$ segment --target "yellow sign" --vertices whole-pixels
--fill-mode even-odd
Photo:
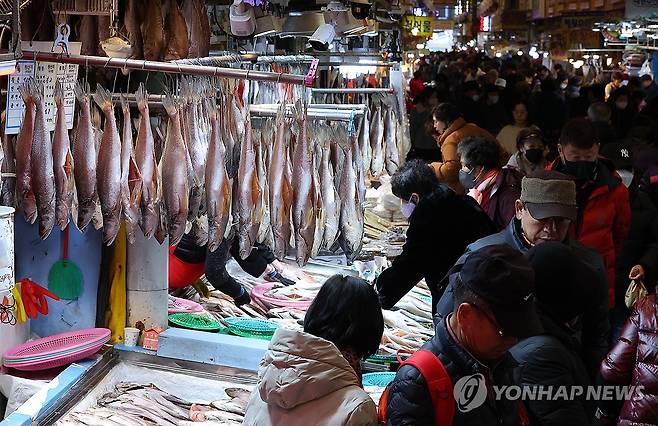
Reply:
[[[409,15],[404,15],[402,22],[402,26],[404,30],[414,36],[432,36],[432,29],[433,17],[428,17]]]

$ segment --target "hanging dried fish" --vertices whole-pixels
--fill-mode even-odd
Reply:
[[[292,164],[293,202],[293,208],[292,212],[295,241],[297,253],[296,258],[298,265],[302,266],[306,264],[311,254],[314,242],[316,214],[315,207],[315,188],[313,184],[313,154],[307,132],[306,123],[306,109],[299,102],[297,106],[299,133]]]
[[[77,124],[74,129],[73,140],[74,175],[76,190],[78,215],[76,225],[83,232],[91,220],[96,209],[97,201],[96,168],[97,154],[96,145],[96,138],[91,119],[91,105],[89,95],[89,86],[83,88],[78,82],[74,89],[77,100],[80,105]]]
[[[244,259],[247,258],[255,245],[259,227],[259,222],[262,216],[261,196],[256,165],[256,155],[253,144],[251,122],[250,114],[247,113],[245,123],[245,135],[244,140],[241,145],[241,155],[238,176],[238,193],[239,225],[238,229],[240,258]]]
[[[148,102],[148,95],[144,88],[143,84],[140,84],[136,94],[137,105],[140,113],[140,118],[135,149],[135,161],[142,179],[141,186],[141,213],[139,223],[143,233],[147,238],[151,238],[154,234],[160,220],[160,216],[156,209],[158,181],[157,165],[155,155],[155,145],[150,120]]]
[[[169,117],[165,145],[160,164],[164,206],[164,213],[166,217],[167,227],[170,239],[169,244],[175,246],[180,242],[185,230],[189,207],[189,193],[188,168],[183,166],[187,163],[187,151],[181,131],[179,112],[173,99],[168,96],[162,101]]]
[[[188,31],[185,19],[178,5],[176,0],[169,0],[169,8],[165,24],[167,34],[165,48],[164,61],[169,61],[187,58],[189,49],[188,36]]]
[[[137,166],[134,155],[132,127],[131,122],[130,111],[128,102],[121,95],[121,103],[123,115],[123,127],[121,149],[121,200],[123,216],[126,228],[127,238],[128,242],[132,244],[135,240],[135,234],[138,228],[140,212],[140,205],[142,186],[142,177]]]
[[[144,19],[140,27],[143,40],[143,49],[144,59],[157,61],[162,58],[165,46],[164,27],[160,0],[148,0]]]
[[[223,119],[217,110],[211,111],[211,134],[210,145],[208,153],[208,163],[205,172],[206,199],[208,223],[208,248],[211,252],[216,250],[223,240],[230,216],[231,198],[231,188],[225,164],[225,158],[226,152],[222,140],[222,135]]]
[[[268,177],[270,193],[269,195],[270,217],[274,242],[273,249],[275,256],[280,260],[284,258],[287,252],[291,237],[291,208],[293,200],[293,192],[288,172],[288,161],[287,132],[288,126],[285,117],[286,105],[282,103],[277,114],[275,123],[276,127],[274,146],[272,152]]]
[[[103,240],[106,245],[111,245],[115,240],[119,230],[121,214],[121,179],[122,175],[121,158],[122,148],[111,95],[106,89],[99,85],[96,92],[93,96],[94,100],[105,116],[105,120],[102,138],[98,154],[97,176],[98,191],[103,221]]]
[[[56,192],[56,216],[57,222],[61,230],[65,229],[69,222],[73,195],[74,180],[73,175],[73,158],[71,153],[69,136],[66,124],[66,115],[64,103],[64,95],[63,88],[59,80],[56,83],[54,93],[54,99],[57,109],[55,127],[53,139],[53,161]]]
[[[32,177],[31,186],[36,199],[39,223],[39,234],[41,239],[46,239],[50,234],[55,223],[56,192],[53,165],[53,146],[46,122],[44,88],[41,83],[31,83],[31,89],[36,107],[34,126],[34,131],[30,161],[30,165]]]
[[[28,223],[32,224],[36,221],[37,213],[36,199],[32,190],[31,157],[32,146],[34,134],[34,123],[36,112],[36,107],[32,93],[29,86],[29,81],[19,88],[22,97],[25,104],[25,112],[17,142],[16,151],[16,171],[17,175],[16,184],[16,194],[17,208],[23,212],[25,219]]]
[[[353,261],[361,250],[363,239],[364,228],[363,211],[359,197],[358,178],[354,160],[352,150],[356,149],[353,145],[349,144],[345,149],[345,161],[343,167],[339,192],[341,196],[340,233],[339,243],[349,261]]]

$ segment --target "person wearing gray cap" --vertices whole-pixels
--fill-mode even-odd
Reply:
[[[455,290],[456,309],[436,326],[435,336],[421,348],[437,357],[454,387],[453,393],[442,398],[455,398],[455,407],[451,424],[468,426],[509,425],[520,425],[527,416],[522,404],[502,398],[496,398],[492,385],[512,385],[511,372],[515,364],[507,351],[521,339],[543,333],[543,328],[535,307],[533,292],[535,278],[533,269],[523,254],[507,245],[487,246],[475,252],[466,261],[461,270]],[[391,426],[406,425],[418,426],[440,424],[437,420],[446,419],[446,413],[436,411],[434,403],[436,396],[429,393],[428,384],[423,375],[414,365],[408,364],[400,368],[388,391],[386,424]]]
[[[503,231],[481,239],[471,244],[442,281],[441,288],[445,289],[436,308],[435,323],[454,311],[454,283],[459,272],[471,253],[483,247],[499,244],[506,244],[526,254],[532,247],[548,241],[562,242],[572,248],[575,255],[595,271],[598,279],[591,297],[585,301],[588,305],[582,319],[582,341],[583,355],[590,374],[594,377],[601,359],[607,354],[610,330],[607,296],[608,283],[605,266],[599,254],[569,237],[569,231],[577,216],[575,183],[572,178],[557,172],[543,170],[523,178],[520,198],[515,202],[516,215]]]

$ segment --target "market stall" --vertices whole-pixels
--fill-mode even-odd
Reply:
[[[372,281],[402,249],[405,225],[397,199],[391,194],[389,178],[403,163],[410,144],[404,97],[404,81],[398,63],[387,61],[378,36],[355,52],[329,43],[335,38],[349,44],[374,28],[368,19],[358,26],[349,10],[332,1],[322,18],[334,26],[332,40],[312,42],[321,35],[293,32],[294,42],[273,54],[276,45],[283,42],[275,28],[265,36],[259,27],[264,17],[288,16],[290,10],[246,4],[211,6],[199,0],[75,2],[15,1],[8,77],[0,82],[5,99],[0,220],[0,307],[1,411],[7,417],[1,424],[91,424],[138,420],[139,424],[185,424],[194,421],[239,425],[266,346],[277,327],[300,329],[305,314],[325,279],[335,274],[360,276]],[[184,235],[211,251],[234,238],[242,258],[257,243],[270,246],[294,284],[286,286],[246,274],[231,260],[226,271],[250,292],[252,303],[239,306],[203,278],[170,294],[168,283],[168,256]],[[386,328],[379,352],[365,363],[366,373],[393,370],[400,357],[419,348],[433,334],[429,291],[422,283],[391,311],[384,311]],[[366,388],[377,403],[383,388],[378,376],[365,376]],[[47,14],[35,27],[32,16],[45,10]],[[162,14],[147,14],[143,8],[162,10]]]

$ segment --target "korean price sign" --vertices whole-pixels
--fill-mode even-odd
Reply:
[[[402,26],[404,30],[414,36],[420,36],[424,37],[431,36],[432,34],[433,17],[418,16],[410,15],[404,15],[402,21]]]

